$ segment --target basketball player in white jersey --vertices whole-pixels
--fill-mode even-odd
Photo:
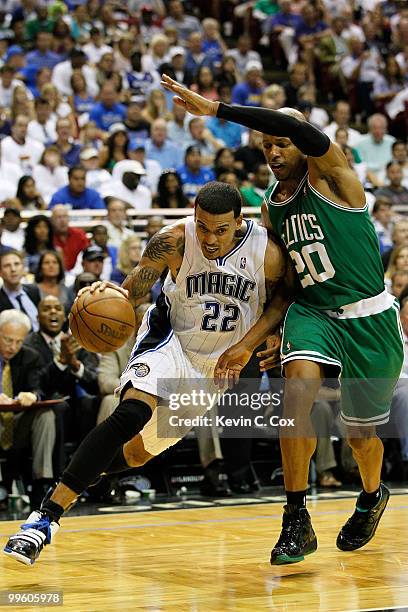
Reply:
[[[158,405],[166,402],[171,394],[191,392],[192,384],[209,392],[215,392],[214,369],[220,354],[244,337],[250,339],[254,348],[263,342],[284,313],[288,301],[284,290],[286,274],[286,261],[279,246],[268,238],[267,230],[250,220],[244,220],[241,213],[241,197],[237,189],[224,183],[212,182],[203,187],[197,197],[194,218],[187,218],[163,229],[150,240],[137,267],[125,281],[123,291],[133,301],[147,294],[160,276],[167,271],[162,295],[146,313],[131,356],[120,382],[121,402],[113,414],[89,433],[76,452],[52,494],[44,500],[40,510],[33,511],[20,531],[9,539],[3,552],[28,565],[33,564],[46,544],[50,543],[64,511],[103,473],[119,472],[144,463],[178,441],[191,427],[181,425],[179,431],[169,427],[168,411],[161,415]],[[203,404],[199,406],[187,406],[178,413],[178,417],[203,415],[210,406]],[[96,282],[90,291],[102,285]]]

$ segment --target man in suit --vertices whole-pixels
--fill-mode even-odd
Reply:
[[[0,290],[0,312],[4,310],[16,309],[21,311],[29,317],[33,331],[38,330],[38,323],[37,306],[40,300],[39,288],[35,285],[22,285],[21,281],[24,275],[24,260],[23,255],[20,251],[11,250],[0,254],[0,276],[3,280],[3,286]]]
[[[31,333],[27,338],[25,344],[35,349],[40,354],[40,374],[41,386],[47,397],[60,397],[69,396],[69,410],[58,411],[59,414],[64,413],[64,425],[63,429],[68,430],[68,437],[78,443],[96,425],[96,414],[97,408],[95,398],[99,392],[97,380],[97,373],[99,362],[97,355],[79,347],[73,336],[62,332],[65,321],[65,312],[62,303],[55,296],[47,296],[38,304],[39,331]]]
[[[31,504],[36,505],[53,479],[52,455],[55,442],[55,418],[52,410],[42,408],[38,409],[28,409],[36,401],[42,397],[38,364],[39,357],[37,352],[23,343],[31,327],[30,320],[27,315],[16,309],[11,309],[0,312],[0,354],[1,382],[0,405],[4,407],[16,401],[20,402],[21,406],[27,409],[20,412],[15,412],[4,410],[0,411],[0,447],[9,454],[10,480],[16,475],[16,468],[20,467],[19,472],[26,471],[27,448],[31,448],[32,464],[32,485]]]

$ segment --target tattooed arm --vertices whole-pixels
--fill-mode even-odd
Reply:
[[[175,278],[182,262],[184,251],[184,223],[180,223],[164,228],[152,237],[146,247],[139,263],[123,282],[122,287],[129,291],[129,298],[132,303],[149,293],[155,283],[166,269],[170,269],[173,278]]]

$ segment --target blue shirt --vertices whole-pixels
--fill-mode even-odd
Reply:
[[[162,169],[175,168],[183,163],[183,150],[178,146],[169,140],[165,140],[163,146],[159,148],[154,144],[150,138],[147,139],[145,144],[146,158],[156,160],[160,165]]]
[[[73,210],[92,209],[106,209],[105,205],[99,193],[95,190],[91,188],[86,188],[80,195],[72,194],[68,184],[58,190],[52,197],[48,208],[51,209],[58,204],[66,204],[71,206]]]
[[[215,180],[215,176],[211,168],[201,167],[198,173],[193,173],[185,164],[177,168],[177,171],[180,177],[182,183],[183,191],[189,199],[194,199],[202,186],[211,181]]]
[[[223,120],[216,117],[211,117],[207,122],[207,126],[215,138],[222,140],[227,147],[234,149],[241,146],[241,137],[243,129],[240,125]]]
[[[232,90],[232,103],[247,106],[259,106],[261,94],[263,89],[258,87],[250,87],[248,83],[242,82],[234,86]]]
[[[62,157],[65,164],[70,168],[74,166],[80,165],[80,154],[82,146],[78,144],[72,144],[71,148],[66,152],[61,152]],[[57,143],[51,143],[53,144],[58,146]]]
[[[34,66],[38,69],[45,67],[51,70],[55,67],[55,65],[61,62],[61,58],[58,54],[48,51],[46,53],[42,53],[38,50],[34,50],[27,54],[26,58],[27,66]]]
[[[90,114],[89,120],[96,122],[97,127],[105,131],[108,131],[109,127],[115,123],[121,123],[125,120],[126,116],[126,110],[125,106],[119,103],[115,103],[112,107],[109,108],[105,106],[101,102],[96,104],[95,105]]]

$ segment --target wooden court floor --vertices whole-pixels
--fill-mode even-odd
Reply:
[[[40,560],[32,567],[26,567],[2,555],[0,561],[0,589],[36,591],[63,590],[64,600],[63,612],[92,612],[145,610],[151,612],[205,612],[314,611],[335,612],[389,609],[408,610],[408,495],[395,495],[391,499],[375,538],[366,548],[354,553],[342,553],[335,548],[336,533],[352,511],[355,500],[349,499],[312,501],[308,506],[319,541],[319,550],[298,565],[271,567],[269,563],[270,550],[280,531],[281,504],[271,504],[78,517],[66,518],[53,546],[44,550]],[[0,527],[1,542],[18,527],[18,522],[1,522]],[[50,608],[19,607],[18,610],[39,610]]]

